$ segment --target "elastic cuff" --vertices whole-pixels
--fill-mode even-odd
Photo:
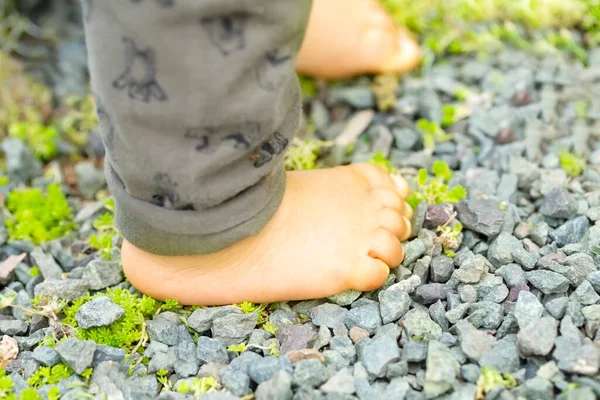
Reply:
[[[232,202],[236,202],[234,209],[239,209],[240,203],[245,203],[250,208],[256,208],[256,202],[261,201],[264,205],[259,212],[249,218],[243,219],[237,224],[222,231],[218,231],[219,225],[215,226],[215,215],[219,215],[223,222],[222,226],[232,226],[231,221],[241,217],[232,214],[228,202],[211,209],[198,211],[178,210],[168,210],[140,200],[130,196],[114,170],[107,164],[106,173],[109,186],[115,198],[115,220],[116,226],[126,240],[138,248],[153,254],[167,256],[199,255],[213,253],[224,249],[248,237],[257,235],[272,218],[281,204],[286,186],[286,175],[283,165],[279,166],[256,185],[240,194]]]

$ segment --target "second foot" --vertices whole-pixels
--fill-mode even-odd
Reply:
[[[357,164],[349,166],[321,170],[289,172],[283,202],[275,215],[257,236],[250,237],[218,252],[206,255],[169,257],[153,255],[125,242],[122,249],[122,260],[124,271],[131,284],[143,293],[158,299],[175,299],[185,305],[217,305],[239,303],[243,301],[258,303],[323,298],[350,289],[370,291],[383,285],[391,268],[398,266],[404,258],[401,242],[407,239],[411,232],[410,222],[411,210],[404,200],[409,186],[402,180],[400,188],[383,169],[370,164]]]

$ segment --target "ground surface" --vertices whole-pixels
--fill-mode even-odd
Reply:
[[[372,160],[402,173],[413,183],[414,235],[405,245],[406,258],[382,289],[369,293],[347,292],[334,297],[301,302],[207,308],[181,307],[172,302],[160,303],[139,295],[123,278],[119,264],[119,235],[115,232],[100,165],[103,152],[88,99],[61,100],[59,110],[49,102],[49,92],[22,80],[23,72],[10,71],[11,92],[0,97],[0,126],[3,136],[2,211],[0,263],[0,364],[0,398],[10,398],[205,399],[453,399],[550,399],[591,400],[600,396],[600,159],[600,50],[584,51],[585,57],[571,58],[574,52],[535,52],[506,46],[483,57],[474,54],[437,58],[435,64],[400,80],[387,76],[323,85],[304,80],[307,123],[301,133],[331,142],[321,151],[320,165]],[[73,35],[60,49],[65,56],[56,68],[69,78],[50,79],[55,93],[86,92],[80,36]],[[312,167],[314,142],[297,142],[288,161],[289,168]]]

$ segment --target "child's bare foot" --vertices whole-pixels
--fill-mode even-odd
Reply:
[[[143,293],[159,299],[177,299],[181,304],[212,305],[239,303],[245,300],[257,303],[326,297],[350,289],[366,291],[380,287],[385,281],[391,267],[399,266],[404,256],[400,242],[410,236],[410,208],[404,201],[409,188],[405,181],[400,182],[402,187],[397,187],[386,172],[372,164],[358,164],[349,166],[313,171],[289,172],[284,201],[275,215],[259,235],[248,238],[222,251],[206,255],[169,257],[150,254],[124,242],[122,250],[122,260],[124,271],[130,282]]]
[[[420,58],[420,52],[417,43],[409,37],[406,31],[396,26],[391,17],[383,9],[377,0],[314,0],[306,34],[296,65],[296,70],[301,74],[324,78],[346,78],[365,73],[375,73],[390,72],[401,73],[412,69],[418,65]]]

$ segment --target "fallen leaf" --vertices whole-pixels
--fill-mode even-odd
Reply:
[[[358,138],[365,130],[371,122],[375,114],[373,110],[370,109],[361,111],[354,115],[346,125],[344,129],[340,135],[335,139],[336,146],[345,147],[355,142]]]
[[[292,365],[294,365],[303,360],[310,359],[318,359],[322,362],[325,362],[324,356],[315,349],[304,349],[302,350],[292,351],[286,354]]]
[[[26,257],[26,253],[23,253],[19,255],[12,255],[10,256],[0,264],[0,278],[7,278],[8,276],[22,260]]]
[[[18,352],[18,342],[13,338],[5,334],[0,340],[0,369],[5,368],[10,360],[16,359]]]

